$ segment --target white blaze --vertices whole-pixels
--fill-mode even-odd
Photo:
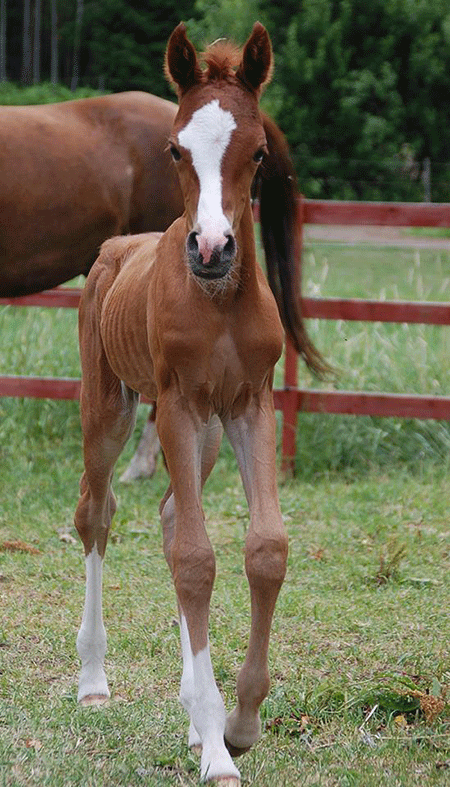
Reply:
[[[223,245],[224,234],[231,230],[229,221],[223,213],[222,200],[222,180],[221,169],[222,161],[236,123],[232,114],[228,111],[221,108],[217,98],[194,112],[189,122],[178,134],[178,142],[191,153],[193,165],[198,177],[200,189],[197,217],[199,240],[203,235],[211,252],[215,245]]]

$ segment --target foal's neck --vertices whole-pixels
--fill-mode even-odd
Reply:
[[[250,196],[248,196],[239,227],[236,233],[238,251],[236,264],[239,271],[239,281],[243,283],[247,286],[250,281],[256,278],[257,261],[254,222]]]

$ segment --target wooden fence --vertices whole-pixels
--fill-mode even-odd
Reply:
[[[282,443],[282,464],[285,471],[293,471],[296,448],[297,415],[299,411],[361,415],[427,418],[450,420],[450,397],[436,396],[328,390],[299,389],[297,379],[297,355],[289,341],[286,347],[284,371],[284,387],[274,391],[275,407],[283,412]],[[301,234],[305,224],[390,226],[405,227],[450,227],[450,204],[410,203],[366,203],[310,200],[299,197],[298,218]],[[439,303],[326,298],[302,298],[303,315],[308,318],[450,325],[450,303]],[[0,396],[9,396],[64,399],[75,399],[79,397],[80,381],[71,379],[0,376]],[[63,287],[30,296],[0,300],[0,304],[19,306],[43,306],[77,308],[80,295],[80,289]]]
[[[284,387],[282,391],[275,391],[275,406],[283,411],[282,452],[284,471],[293,471],[296,449],[295,441],[298,411],[359,415],[394,416],[412,418],[429,418],[450,420],[450,397],[402,394],[307,389],[303,390],[297,388],[297,354],[288,341],[286,349],[284,372]],[[450,204],[416,203],[373,203],[311,200],[299,197],[298,218],[301,234],[306,224],[346,226],[446,227],[450,227]],[[438,325],[450,325],[450,303],[443,303],[324,298],[302,298],[303,315],[308,318],[406,323],[424,323]]]

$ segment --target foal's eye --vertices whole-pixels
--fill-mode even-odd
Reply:
[[[264,148],[259,148],[255,153],[253,157],[253,161],[256,163],[260,163],[263,160],[265,152]]]
[[[170,148],[170,152],[173,159],[176,162],[180,161],[181,157],[181,153],[175,145],[171,145]]]

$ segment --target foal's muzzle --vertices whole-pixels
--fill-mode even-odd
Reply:
[[[194,230],[189,233],[186,243],[186,248],[189,264],[194,275],[210,280],[222,278],[228,274],[235,258],[236,254],[236,242],[231,230],[223,235],[223,240],[215,244],[211,251],[207,247],[202,236]]]

